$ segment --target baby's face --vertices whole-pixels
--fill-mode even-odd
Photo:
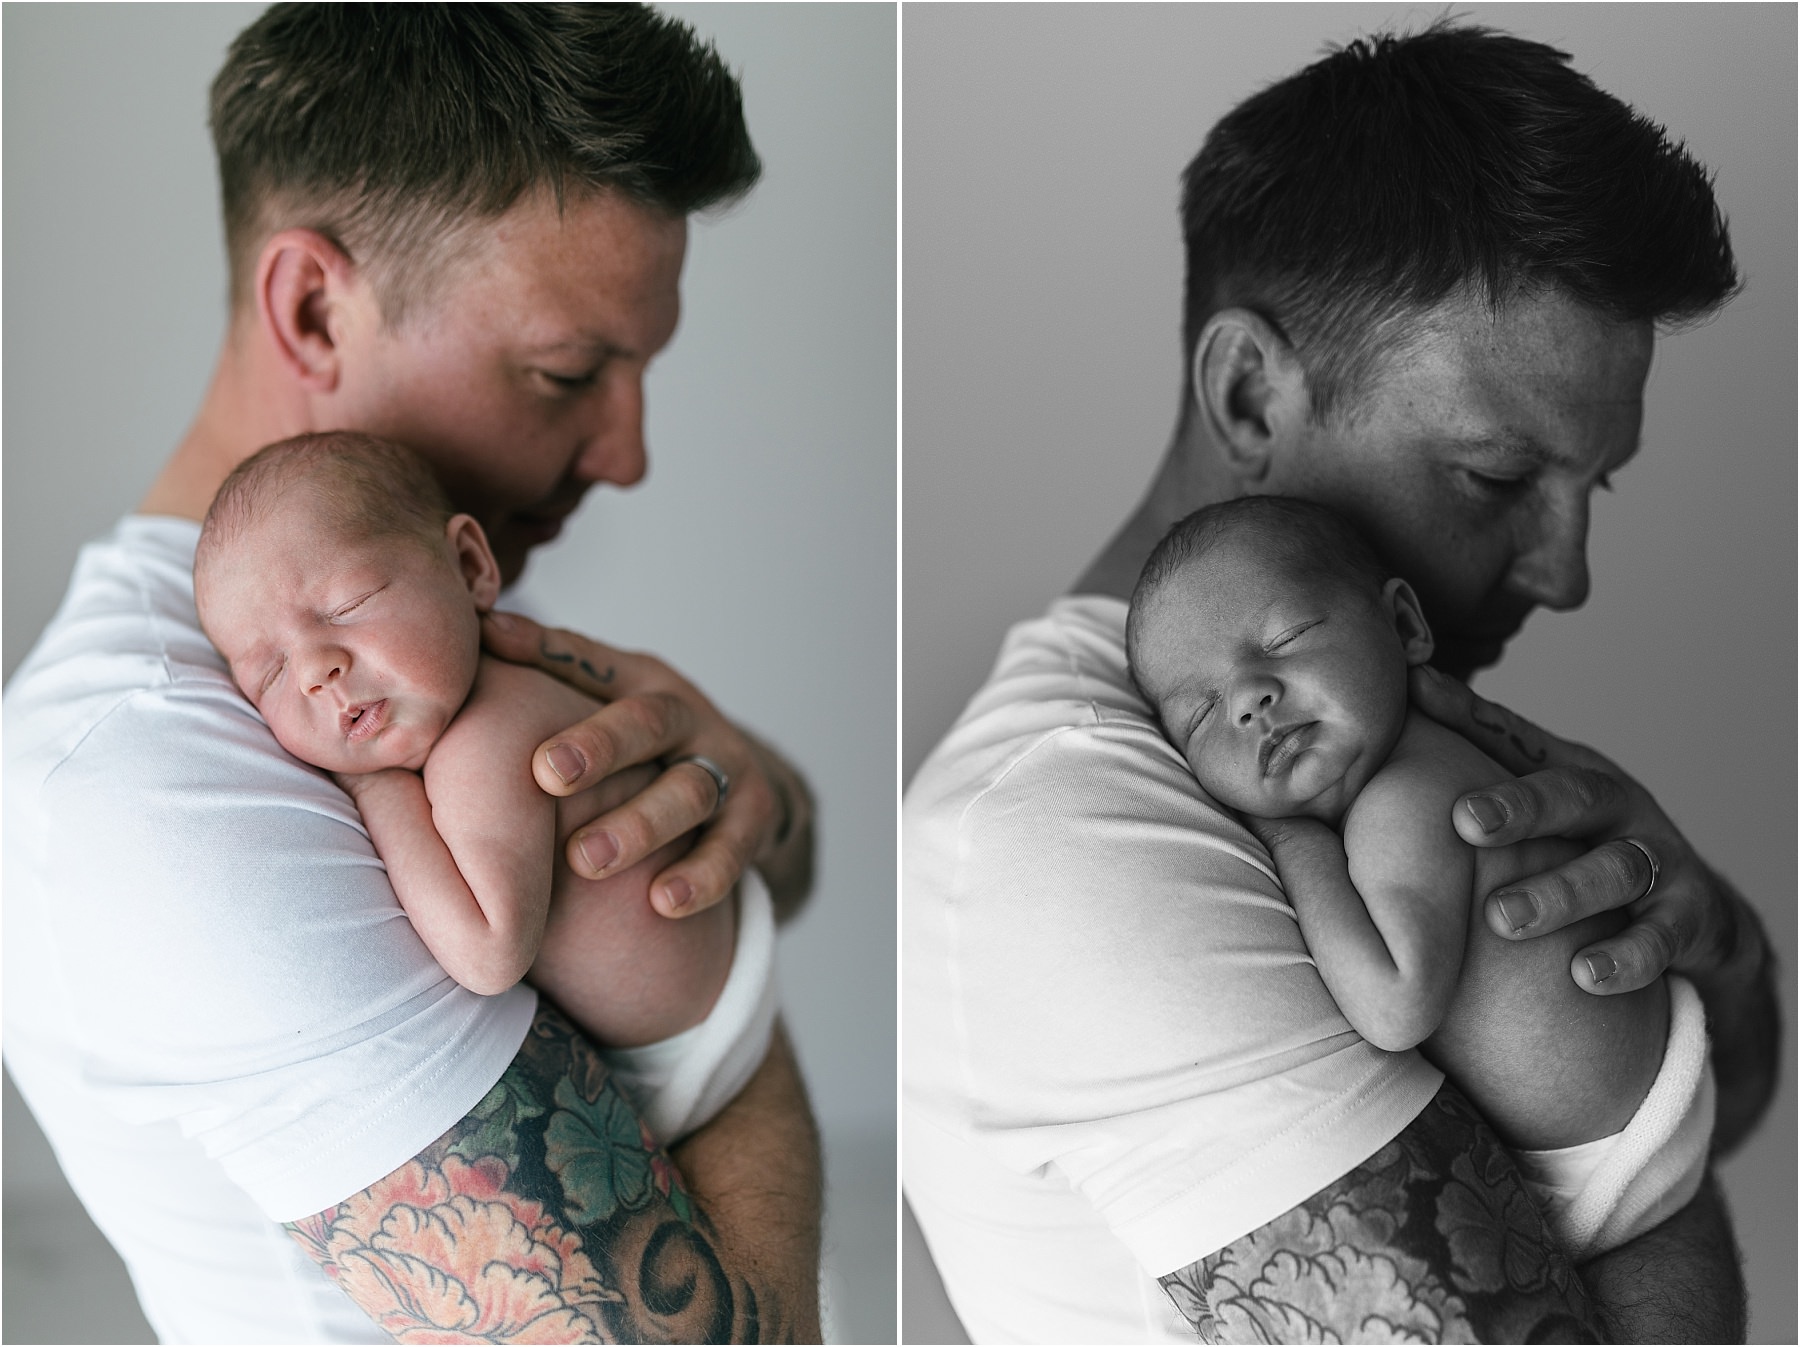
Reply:
[[[1335,823],[1390,752],[1403,725],[1407,702],[1407,668],[1413,654],[1405,635],[1416,613],[1395,613],[1395,604],[1412,604],[1411,593],[1394,582],[1379,596],[1338,581],[1294,575],[1246,530],[1230,534],[1165,582],[1139,614],[1138,678],[1158,710],[1165,730],[1210,796],[1235,809],[1265,819],[1304,815]]]
[[[393,766],[417,769],[469,695],[479,662],[479,608],[448,539],[435,550],[404,538],[359,539],[347,536],[313,506],[291,498],[223,547],[205,569],[197,593],[206,630],[229,663],[234,680],[290,754],[325,769],[359,774]]]

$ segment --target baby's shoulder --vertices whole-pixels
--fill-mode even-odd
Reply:
[[[543,739],[582,720],[597,708],[600,703],[535,667],[511,663],[483,654],[470,696],[435,747],[432,755],[501,751],[522,745],[527,756]]]
[[[1353,803],[1345,826],[1360,816],[1363,820],[1389,819],[1419,815],[1448,819],[1451,805],[1463,794],[1508,778],[1508,773],[1469,741],[1411,709],[1399,740],[1382,767],[1373,775]]]

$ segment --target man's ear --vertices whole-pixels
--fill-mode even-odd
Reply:
[[[1428,662],[1435,648],[1434,638],[1415,593],[1405,580],[1396,576],[1386,582],[1382,591],[1382,603],[1392,616],[1409,667]]]
[[[1201,332],[1194,354],[1193,383],[1199,412],[1232,471],[1245,486],[1254,486],[1268,474],[1273,457],[1306,420],[1309,405],[1303,370],[1289,342],[1271,323],[1249,309],[1228,307],[1212,315]]]
[[[456,557],[463,578],[479,613],[486,613],[494,607],[501,587],[500,572],[482,526],[469,514],[456,514],[446,524],[446,537]]]
[[[323,233],[294,227],[270,236],[259,255],[255,294],[261,327],[281,363],[308,392],[334,392],[342,373],[342,338],[353,307],[369,301],[358,285],[355,265],[344,251]]]

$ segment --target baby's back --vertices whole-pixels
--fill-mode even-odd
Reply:
[[[1461,971],[1445,1016],[1421,1049],[1462,1088],[1509,1145],[1546,1150],[1598,1139],[1625,1128],[1650,1086],[1663,1059],[1667,1033],[1667,987],[1661,978],[1639,991],[1603,997],[1584,992],[1573,980],[1569,967],[1578,950],[1623,928],[1628,918],[1619,911],[1588,918],[1548,935],[1513,942],[1496,935],[1485,923],[1486,896],[1514,881],[1552,869],[1587,849],[1561,839],[1541,839],[1502,848],[1475,848],[1475,879],[1467,895],[1445,895],[1445,900],[1470,904]],[[1460,794],[1507,779],[1510,775],[1466,740],[1417,713],[1410,713],[1400,741],[1381,774],[1401,772],[1415,807],[1448,819]],[[1356,872],[1355,829],[1345,828],[1353,878]]]
[[[530,979],[607,1046],[629,1047],[661,1040],[699,1023],[710,1010],[731,968],[735,936],[734,904],[726,902],[677,921],[658,914],[648,900],[648,882],[687,849],[688,839],[667,845],[630,868],[596,881],[582,878],[566,863],[566,846],[573,832],[638,792],[656,772],[653,766],[624,771],[557,803],[553,881],[548,921]],[[536,745],[594,713],[600,703],[542,671],[483,656],[470,698],[434,749],[426,770],[428,790],[439,791],[443,779],[431,771],[441,753],[476,757],[489,785],[502,774],[529,775]],[[456,789],[478,789],[477,776],[463,770]]]

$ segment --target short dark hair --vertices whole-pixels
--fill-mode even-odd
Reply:
[[[1213,313],[1234,305],[1256,311],[1292,343],[1305,371],[1314,420],[1321,421],[1359,391],[1379,360],[1391,321],[1434,305],[1466,286],[1496,308],[1515,294],[1550,287],[1616,321],[1683,322],[1712,313],[1739,288],[1729,237],[1706,170],[1656,125],[1570,67],[1568,53],[1486,28],[1439,21],[1418,34],[1362,37],[1242,102],[1216,125],[1183,175],[1182,218],[1187,264],[1184,316],[1185,418],[1194,406],[1192,363],[1200,333]]]
[[[1378,597],[1387,580],[1395,574],[1358,530],[1339,513],[1315,502],[1292,497],[1253,495],[1208,505],[1180,519],[1151,551],[1134,589],[1127,618],[1126,647],[1135,678],[1143,607],[1173,577],[1234,532],[1250,532],[1273,544],[1288,574],[1323,578]]]
[[[453,510],[445,490],[428,462],[416,452],[393,442],[359,432],[341,430],[304,434],[268,445],[238,464],[221,485],[204,519],[196,555],[196,573],[211,565],[218,549],[263,518],[297,488],[308,489],[349,537],[359,540],[401,538],[431,549],[442,545]]]
[[[754,185],[761,167],[744,122],[738,84],[710,43],[702,44],[686,24],[635,4],[275,4],[235,40],[212,86],[211,123],[218,159],[234,303],[245,302],[260,242],[274,227],[311,227],[330,237],[361,265],[372,266],[386,321],[396,324],[419,294],[442,242],[462,224],[497,217],[535,187],[551,190],[560,208],[568,192],[610,190],[643,207],[682,215],[735,199]]]

